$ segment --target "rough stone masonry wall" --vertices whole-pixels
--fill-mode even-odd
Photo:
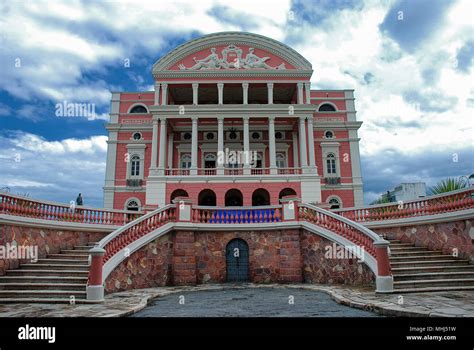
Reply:
[[[233,239],[240,238],[246,241],[249,246],[249,271],[250,281],[256,283],[297,282],[302,282],[301,265],[301,258],[299,246],[299,230],[248,231],[236,231],[225,232],[196,232],[195,236],[196,268],[197,273],[196,277],[197,283],[221,283],[226,281],[226,258],[225,253],[227,244]]]
[[[72,249],[78,245],[85,245],[89,242],[99,241],[108,233],[98,232],[88,232],[68,230],[49,229],[38,227],[28,227],[2,224],[0,227],[0,246],[3,246],[15,244],[19,246],[38,246],[38,258],[45,258],[49,254],[56,254],[65,249]],[[27,261],[16,259],[0,259],[0,275],[4,275],[6,270],[18,268],[20,263],[26,263]]]
[[[474,247],[473,243],[474,235],[474,220],[460,220],[443,223],[426,224],[385,228],[373,228],[372,230],[387,237],[389,239],[397,239],[407,243],[411,243],[417,246],[426,247],[431,250],[441,250],[447,254],[453,254],[453,249],[456,248],[458,252],[458,256],[462,258],[470,259],[474,258]]]
[[[106,292],[116,292],[125,290],[156,287],[170,285],[172,276],[171,272],[173,252],[173,244],[174,234],[167,234],[151,242],[132,254],[118,265],[110,274],[106,280],[105,287]]]
[[[232,239],[241,238],[249,244],[249,273],[250,281],[256,283],[297,283],[301,282],[314,283],[362,284],[366,285],[372,283],[374,276],[366,265],[357,263],[355,259],[325,259],[325,246],[333,243],[312,233],[297,229],[286,230],[252,231],[175,231],[153,241],[134,253],[120,264],[109,276],[106,282],[106,291],[111,292],[139,288],[170,285],[189,285],[211,283],[224,283],[226,279],[226,246]]]
[[[328,259],[325,255],[327,246],[333,246],[332,242],[322,237],[307,231],[303,230],[301,234],[301,249],[303,260],[302,271],[303,269],[304,282],[309,283],[334,284],[363,285],[371,285],[374,281],[375,277],[373,273],[365,263],[358,263],[356,258],[342,259]]]

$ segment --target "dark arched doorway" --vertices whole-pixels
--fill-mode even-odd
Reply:
[[[171,193],[170,199],[170,203],[177,197],[189,197],[187,192],[185,190],[181,189],[177,189]]]
[[[249,248],[247,243],[242,239],[233,239],[227,244],[226,251],[226,260],[227,282],[245,282],[249,280]]]
[[[243,196],[241,192],[236,189],[232,189],[228,191],[227,192],[225,196],[225,206],[243,206]]]
[[[270,195],[268,191],[264,189],[258,189],[253,192],[252,197],[252,206],[259,206],[270,205]]]
[[[198,205],[205,206],[216,206],[216,196],[215,192],[209,189],[205,189],[200,192],[198,198]]]
[[[286,188],[282,190],[281,190],[279,194],[279,199],[282,199],[283,197],[292,195],[296,196],[296,191],[290,188]]]

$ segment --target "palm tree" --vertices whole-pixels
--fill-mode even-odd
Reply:
[[[434,186],[429,189],[429,195],[434,195],[453,191],[461,189],[468,187],[468,185],[467,181],[461,178],[448,178],[440,181]]]

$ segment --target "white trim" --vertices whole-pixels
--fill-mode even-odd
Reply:
[[[326,101],[321,101],[317,106],[317,112],[324,113],[326,113],[326,111],[319,111],[320,107],[325,104],[328,104],[334,107],[335,108],[335,112],[345,112],[343,111],[338,110],[337,106],[332,102],[325,100]]]
[[[223,45],[248,45],[251,47],[262,49],[275,55],[299,70],[312,71],[311,63],[296,51],[287,45],[265,36],[246,32],[236,32],[229,31],[210,34],[188,41],[172,50],[164,56],[154,63],[152,71],[154,75],[162,73],[188,56],[205,49]],[[233,73],[246,73],[239,70],[233,70],[215,71],[212,72],[220,73],[229,71]],[[189,73],[189,71],[172,71],[172,73]],[[287,73],[293,71],[286,69],[280,71]],[[269,73],[269,70],[264,70],[258,73]],[[196,71],[191,71],[191,73],[196,73]],[[253,72],[250,69],[249,73]]]
[[[376,221],[360,222],[363,226],[371,229],[410,226],[432,224],[441,223],[445,223],[455,221],[474,220],[474,209],[467,209],[467,210],[424,216],[403,218],[397,219]],[[350,210],[350,208],[345,208],[345,210]]]
[[[97,232],[110,233],[122,226],[95,224],[56,221],[50,220],[33,218],[18,216],[4,214],[0,214],[0,224],[5,225],[9,224],[12,225],[21,225],[26,227],[59,229],[66,230],[86,232]]]
[[[127,114],[135,115],[138,114],[149,114],[150,112],[148,108],[144,103],[140,102],[139,102],[131,105],[128,109]],[[137,106],[144,106],[147,111],[147,113],[131,113],[131,110]],[[126,101],[121,101],[124,102]]]
[[[125,201],[124,206],[124,210],[128,210],[127,208],[130,202],[132,201],[136,201],[138,205],[138,212],[140,212],[143,208],[141,201],[136,197],[130,197]]]
[[[331,199],[336,199],[339,203],[340,207],[337,209],[342,209],[343,207],[343,203],[342,199],[339,196],[332,194],[331,195],[327,197],[326,202],[328,205]]]

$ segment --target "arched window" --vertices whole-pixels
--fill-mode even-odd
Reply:
[[[337,172],[336,171],[336,158],[334,154],[332,153],[328,153],[326,157],[327,174],[334,174],[334,176]]]
[[[261,188],[254,191],[252,195],[252,206],[261,206],[270,205],[270,196],[269,192],[265,189]]]
[[[145,106],[141,105],[137,105],[132,108],[129,113],[143,114],[147,114],[148,112],[147,108]]]
[[[216,206],[216,196],[215,192],[209,189],[205,189],[200,192],[198,196],[198,205],[207,206]]]
[[[170,202],[171,204],[173,200],[178,197],[187,197],[189,198],[188,192],[182,189],[177,189],[172,192],[170,196]]]
[[[279,199],[282,199],[283,197],[291,195],[296,196],[296,191],[290,188],[286,188],[282,190],[281,190],[279,194]]]
[[[324,104],[322,104],[318,109],[318,111],[323,112],[332,112],[336,111],[335,107],[333,105],[326,103]]]
[[[330,205],[330,209],[338,209],[342,207],[340,200],[336,198],[333,197],[329,199],[328,204]]]
[[[126,210],[133,211],[139,211],[140,207],[140,203],[135,199],[131,199],[127,201],[126,206]]]
[[[284,153],[277,153],[276,156],[276,166],[279,168],[286,168],[286,154]]]
[[[180,168],[184,169],[188,169],[191,168],[191,155],[189,154],[184,154],[181,156],[180,167]]]
[[[130,166],[131,172],[131,176],[139,176],[140,174],[140,157],[137,155],[133,155],[131,158],[131,168]]]
[[[225,206],[243,206],[243,196],[241,192],[237,189],[232,189],[228,191],[227,191],[225,195]]]

